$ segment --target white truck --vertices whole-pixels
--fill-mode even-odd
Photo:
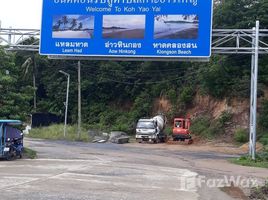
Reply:
[[[165,142],[167,136],[166,135],[164,132],[164,130],[166,123],[166,117],[163,115],[159,114],[152,118],[143,118],[138,120],[136,128],[136,141],[140,143],[144,141],[152,142],[157,143],[161,142]]]

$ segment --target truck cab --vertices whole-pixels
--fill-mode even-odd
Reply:
[[[156,121],[152,119],[139,119],[136,126],[136,140],[139,142],[145,141],[154,142],[157,140],[157,131],[158,133]]]

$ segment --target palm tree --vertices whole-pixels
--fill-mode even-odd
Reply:
[[[58,31],[59,30],[61,25],[63,22],[60,20],[56,21],[58,22],[53,26],[53,31]]]
[[[63,22],[60,20],[57,21],[58,28],[58,30]]]
[[[161,21],[161,22],[165,21],[165,18],[166,20],[168,15],[157,15],[154,17],[156,21]]]
[[[32,57],[28,57],[22,65],[21,67],[23,68],[23,78],[25,79],[27,75],[28,75],[31,70],[32,72],[33,85],[34,91],[34,109],[36,112],[36,77],[35,72],[37,67],[36,64],[35,54],[33,54]]]
[[[73,18],[71,22],[69,23],[73,26],[70,27],[71,30],[74,30],[75,26],[77,26],[77,19]]]
[[[62,18],[62,22],[64,26],[64,30],[66,30],[66,24],[70,23],[69,22],[68,17],[67,16],[63,16]]]
[[[78,28],[78,30],[81,30],[83,28],[83,24],[84,23],[80,22]]]
[[[194,22],[198,22],[199,18],[198,20],[198,15],[195,15],[194,20]]]

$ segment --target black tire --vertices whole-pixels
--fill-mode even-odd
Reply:
[[[142,139],[136,139],[136,142],[141,143],[142,143]]]
[[[193,139],[189,139],[188,144],[190,144],[188,145],[193,144]]]
[[[167,136],[166,135],[160,138],[162,139],[161,140],[160,139],[161,143],[165,143],[167,140]]]
[[[8,152],[6,155],[6,160],[9,161],[13,160],[14,158],[14,157],[11,152]]]
[[[6,155],[6,157],[5,157],[7,161],[11,161],[11,159],[10,155]]]
[[[9,151],[6,156],[6,160],[10,161],[16,159],[17,155],[16,150],[15,151],[14,147],[11,146]]]
[[[154,141],[155,145],[156,144],[161,142],[161,140],[158,136]]]

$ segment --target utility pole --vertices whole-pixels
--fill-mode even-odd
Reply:
[[[65,75],[66,77],[67,75],[67,86],[66,95],[65,110],[65,117],[64,132],[64,139],[66,136],[67,130],[66,132],[67,126],[67,122],[68,106],[69,90],[70,78],[70,74],[67,73],[61,70],[59,70],[59,72]]]
[[[34,110],[36,113],[37,106],[36,89],[37,89],[36,86],[36,78],[35,74],[37,66],[36,63],[35,53],[33,53],[33,75],[32,73],[33,79],[34,94]]]
[[[255,48],[254,63],[255,61],[254,68],[254,78],[255,82],[254,87],[254,99],[255,97],[254,106],[253,112],[254,112],[253,124],[254,128],[253,133],[253,144],[252,159],[255,160],[256,148],[256,136],[257,118],[257,94],[258,76],[258,65],[259,47],[259,21],[256,21],[256,25],[255,42]]]
[[[81,136],[81,63],[82,62],[78,61],[78,137],[80,140]]]
[[[251,71],[251,94],[250,121],[250,134],[249,143],[250,141],[249,148],[249,155],[251,155],[252,159],[255,160],[256,156],[256,135],[257,119],[256,121],[257,115],[257,95],[258,75],[258,64],[259,44],[259,21],[256,21],[256,25],[255,32],[253,39],[254,50],[252,53],[252,61],[251,66],[252,64]]]
[[[254,130],[253,125],[253,117],[254,93],[254,76],[253,71],[254,73],[255,57],[255,53],[252,52],[251,59],[251,87],[250,92],[251,90],[250,97],[250,116],[249,133],[249,155],[252,156],[253,146],[253,134]],[[253,35],[252,40],[252,49],[254,48],[255,44],[255,38]],[[255,28],[256,27],[252,28],[252,32],[254,33],[255,32]]]

